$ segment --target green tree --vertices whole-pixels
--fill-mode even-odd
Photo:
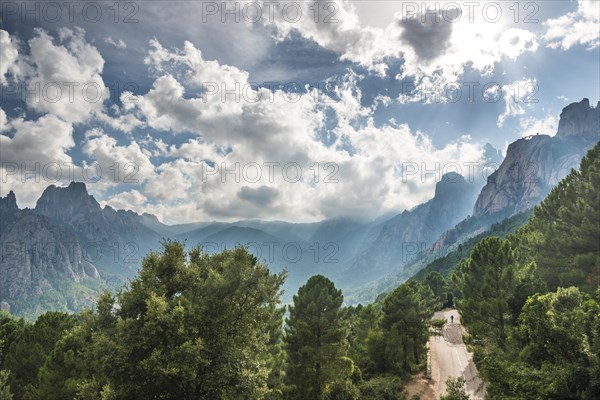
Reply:
[[[369,337],[380,331],[381,303],[374,303],[363,307],[360,304],[353,312],[349,312],[350,316],[349,320],[350,330],[349,340],[350,346],[348,355],[360,370],[361,374],[370,375],[375,373],[376,368],[374,362],[370,356],[369,343]]]
[[[268,370],[264,355],[271,340],[271,331],[265,327],[274,325],[274,320],[282,321],[277,306],[284,274],[274,275],[245,249],[226,250],[219,254],[209,255],[198,249],[191,250],[187,258],[182,243],[165,242],[162,253],[151,253],[144,259],[140,276],[132,281],[129,289],[118,294],[114,308],[107,297],[102,298],[98,305],[99,331],[94,333],[93,346],[87,355],[96,360],[106,380],[97,382],[97,388],[102,389],[106,398],[133,399],[251,399],[263,397],[268,391],[267,382]]]
[[[383,357],[384,365],[379,364],[380,372],[386,372],[405,375],[417,372],[424,360],[426,349],[425,345],[428,337],[428,324],[431,311],[423,302],[419,291],[415,290],[411,284],[405,283],[397,288],[386,297],[382,304],[381,333],[373,337],[371,349],[375,351],[374,357]],[[378,340],[383,340],[383,344],[377,344]]]
[[[344,380],[335,382],[328,388],[326,396],[326,400],[358,400],[360,397],[360,392],[357,387],[350,382]]]
[[[588,292],[594,292],[600,283],[600,142],[582,159],[579,172],[574,170],[556,186],[541,204],[535,208],[535,214],[525,231],[537,237],[535,245],[528,249],[529,254],[537,261],[542,276],[552,291],[558,287],[577,286]]]
[[[13,398],[9,383],[8,382],[8,372],[3,370],[0,370],[0,400],[12,400]]]
[[[465,378],[461,376],[456,378],[449,377],[446,382],[447,387],[446,390],[446,394],[440,397],[440,400],[469,400],[470,398],[466,390],[466,382]]]
[[[452,296],[445,278],[440,273],[436,271],[432,271],[427,275],[423,281],[425,285],[429,287],[434,294],[438,302],[440,307],[451,306],[453,301]]]
[[[461,312],[462,321],[469,326],[470,332],[474,337],[492,342],[500,346],[504,346],[506,338],[506,326],[510,319],[508,300],[512,297],[514,288],[514,272],[512,250],[509,242],[496,237],[488,237],[479,242],[472,251],[471,257],[460,265],[454,277],[459,287],[460,295],[458,306]]]
[[[376,400],[404,400],[406,397],[403,391],[402,381],[398,377],[386,375],[388,376],[377,376],[361,383],[359,387],[361,395],[361,399]]]
[[[335,288],[334,283],[322,275],[317,275],[310,278],[305,285],[299,288],[298,292],[293,299],[294,305],[289,307],[289,317],[286,321],[286,331],[285,340],[288,360],[286,377],[291,388],[291,398],[300,400],[311,399],[318,400],[324,398],[326,386],[337,380],[345,380],[352,372],[352,362],[346,358],[348,328],[343,320],[343,312],[342,308],[343,298],[341,291]]]
[[[34,324],[27,323],[8,318],[3,320],[2,331],[2,337],[6,342],[3,352],[3,367],[11,372],[9,379],[10,386],[16,399],[20,399],[26,396],[33,396],[38,385],[38,372],[44,366],[47,357],[57,343],[77,322],[74,316],[58,312],[48,312],[38,317]]]

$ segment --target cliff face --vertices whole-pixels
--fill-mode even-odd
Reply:
[[[70,229],[53,221],[49,218],[35,213],[30,210],[18,210],[15,194],[10,192],[6,198],[0,198],[0,302],[6,303],[13,311],[29,314],[28,304],[35,308],[40,299],[57,309],[65,309],[64,304],[68,303],[61,287],[78,284],[85,278],[96,280],[100,277],[96,268],[85,255],[78,238]]]
[[[157,246],[160,235],[144,224],[149,219],[157,226],[162,224],[150,216],[143,217],[131,211],[115,210],[110,207],[101,208],[98,202],[87,191],[85,184],[72,182],[68,187],[63,188],[52,185],[46,188],[33,210],[18,208],[15,195],[12,191],[4,198],[0,198],[0,302],[6,302],[13,312],[31,317],[47,309],[68,310],[73,311],[82,306],[89,306],[95,290],[106,285],[106,281],[100,280],[100,271],[105,279],[120,285],[125,278],[133,275],[145,254]]]
[[[35,212],[48,217],[57,222],[68,226],[81,238],[83,246],[92,246],[98,250],[98,257],[96,262],[110,272],[130,276],[134,274],[143,256],[157,247],[162,236],[148,225],[149,216],[143,217],[131,211],[116,210],[109,206],[102,208],[92,195],[88,194],[85,184],[73,182],[65,188],[50,186],[45,190],[36,205]],[[153,223],[157,226],[161,224],[157,220]]]
[[[588,100],[584,98],[583,102],[571,104],[562,110],[557,136],[538,135],[520,139],[509,145],[505,159],[497,170],[489,177],[476,202],[473,212],[475,216],[502,212],[509,216],[532,207],[540,202],[560,180],[566,176],[572,168],[577,168],[582,157],[600,138],[600,108],[591,108]]]
[[[595,108],[591,107],[588,99],[586,98],[580,102],[571,104],[564,108],[560,116],[558,131],[556,136],[562,138],[573,136],[588,138],[596,142],[600,133],[600,100]]]

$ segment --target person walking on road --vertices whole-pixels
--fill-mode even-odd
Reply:
[[[452,313],[450,316],[451,324],[453,324],[454,315],[453,317]]]

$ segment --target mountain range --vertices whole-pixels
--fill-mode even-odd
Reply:
[[[598,141],[600,134],[600,103],[594,108],[586,98],[563,109],[555,137],[541,134],[520,139],[509,145],[505,157],[501,162],[498,151],[486,145],[486,158],[502,164],[488,178],[483,188],[468,182],[458,173],[446,173],[436,185],[434,198],[410,210],[368,222],[342,218],[314,223],[296,223],[249,220],[231,223],[203,222],[171,226],[163,224],[153,215],[102,207],[88,192],[84,183],[72,182],[67,187],[47,186],[33,209],[19,209],[14,192],[0,199],[0,304],[15,314],[33,317],[47,309],[75,311],[91,305],[100,290],[121,287],[136,273],[145,254],[159,248],[162,239],[184,240],[187,246],[202,245],[205,251],[214,252],[240,245],[247,245],[250,251],[276,271],[287,269],[284,301],[289,301],[299,286],[316,273],[328,276],[342,289],[354,294],[386,280],[395,282],[404,280],[435,259],[448,253],[452,247],[485,231],[493,224],[533,207],[573,168],[577,167],[584,153]]]

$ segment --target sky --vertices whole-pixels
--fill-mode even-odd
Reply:
[[[82,180],[101,205],[152,213],[165,223],[254,219],[296,221],[317,221],[330,218],[368,219],[409,209],[433,197],[436,182],[447,172],[458,172],[479,186],[494,168],[484,147],[487,143],[504,152],[509,143],[535,133],[555,135],[562,107],[586,97],[594,106],[600,99],[600,2],[592,0],[566,1],[241,1],[150,1],[2,2],[0,13],[0,196],[14,190],[20,207],[33,207],[45,187]]]

